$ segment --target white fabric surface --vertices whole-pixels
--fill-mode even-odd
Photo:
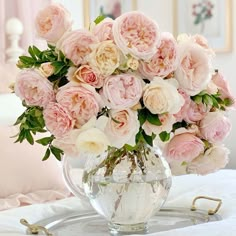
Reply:
[[[197,176],[193,175],[173,177],[173,185],[165,206],[168,207],[172,206],[185,207],[189,208],[193,198],[199,195],[205,195],[213,197],[221,198],[223,201],[222,207],[218,213],[222,216],[223,220],[221,221],[207,223],[199,225],[196,225],[184,228],[151,234],[153,236],[189,236],[187,235],[196,236],[236,236],[236,170],[220,170],[222,171],[205,176]],[[25,218],[30,222],[35,222],[58,214],[69,213],[76,210],[79,212],[90,209],[88,205],[83,203],[77,198],[73,197],[50,203],[27,206],[0,212],[0,235],[8,236],[15,236],[24,235],[25,227],[21,226],[19,222],[21,218]],[[210,202],[202,200],[197,203],[198,208],[206,210],[216,205]]]

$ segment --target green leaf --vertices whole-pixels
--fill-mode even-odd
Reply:
[[[140,126],[142,126],[145,122],[147,119],[147,110],[145,109],[140,109],[142,110],[138,110],[138,119],[140,123]]]
[[[231,106],[235,103],[234,102],[233,100],[229,98],[225,98],[224,101],[223,101],[225,106]]]
[[[106,17],[103,15],[101,15],[97,17],[94,21],[94,22],[96,25],[103,21]]]
[[[184,161],[181,163],[181,166],[186,166],[188,163]]]
[[[170,138],[170,133],[168,133],[165,131],[161,132],[159,135],[160,139],[164,142],[168,141]]]
[[[36,140],[36,142],[44,146],[46,146],[52,142],[54,138],[53,136],[49,136],[51,137],[47,137]]]
[[[124,147],[126,150],[127,151],[129,152],[132,151],[136,150],[137,146],[136,148],[136,144],[135,146],[128,145],[130,144],[125,144]]]
[[[32,145],[34,144],[34,140],[32,135],[30,131],[28,130],[25,131],[25,136],[28,142]]]
[[[153,114],[150,112],[148,112],[147,119],[147,121],[151,124],[158,126],[161,126],[162,124],[160,120],[159,119],[158,115],[157,114]]]
[[[32,64],[36,61],[32,58],[27,56],[20,56],[19,59],[24,63],[28,64]]]
[[[193,101],[197,104],[203,103],[202,102],[202,96],[197,95],[193,97],[192,96]]]
[[[211,96],[213,104],[214,107],[219,108],[219,106],[218,102],[214,96]]]
[[[207,106],[208,105],[212,106],[213,104],[213,102],[211,96],[207,94],[206,94],[204,95],[203,96],[203,104],[204,102]]]
[[[177,129],[183,127],[187,127],[187,123],[183,120],[182,122],[177,122],[173,124],[172,132],[173,132]]]
[[[36,57],[32,47],[30,46],[29,45],[28,51],[31,57],[35,60],[37,60],[37,57]]]
[[[56,158],[57,160],[61,161],[62,155],[63,155],[63,151],[61,149],[54,147],[56,146],[51,145],[50,148],[50,149],[52,153]]]
[[[42,160],[43,161],[47,160],[49,158],[50,154],[51,153],[49,148],[47,148],[47,149],[44,156]]]
[[[33,51],[35,55],[39,58],[41,58],[41,51],[35,46],[33,46]]]
[[[153,146],[153,140],[152,136],[147,135],[145,132],[142,132],[143,137],[147,144],[150,144],[148,145]]]
[[[16,121],[13,125],[16,125],[20,124],[25,115],[25,112],[19,116]]]

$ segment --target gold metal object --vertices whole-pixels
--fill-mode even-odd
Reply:
[[[222,200],[217,198],[214,198],[206,196],[199,196],[195,197],[192,203],[191,211],[196,211],[197,209],[195,205],[196,201],[199,199],[205,199],[218,202],[218,203],[217,207],[214,210],[210,209],[208,211],[208,215],[213,215],[218,211],[222,204]]]
[[[20,222],[23,225],[27,227],[30,234],[32,234],[36,235],[40,233],[40,232],[44,232],[45,234],[45,235],[49,236],[53,236],[53,234],[52,234],[44,227],[39,225],[33,224],[29,224],[25,219],[21,219]]]

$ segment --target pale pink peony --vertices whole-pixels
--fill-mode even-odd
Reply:
[[[205,49],[208,54],[213,56],[214,54],[215,56],[215,52],[209,47],[207,39],[202,35],[196,34],[190,37],[190,39],[194,41],[192,42],[194,42],[200,46]]]
[[[61,137],[73,129],[75,122],[70,115],[68,111],[59,104],[54,102],[50,102],[46,107],[43,112],[44,120],[45,120],[45,124],[47,128],[51,133],[57,137]]]
[[[26,102],[27,105],[32,106],[37,106],[44,107],[50,102],[55,101],[55,94],[53,90],[53,84],[48,81],[46,77],[44,77],[39,73],[33,70],[22,70],[18,75],[16,79],[15,88],[15,94],[19,97]]]
[[[205,105],[201,103],[202,104],[197,104],[191,100],[188,108],[185,114],[184,120],[189,123],[194,123],[199,121],[203,119],[205,115],[208,111],[208,109]]]
[[[160,34],[159,29],[156,23],[152,20],[143,14],[139,12],[128,12],[120,16],[114,21],[113,28],[113,32],[114,40],[116,44],[125,55],[129,54],[137,58],[147,60],[151,58],[156,52],[156,48],[160,42]]]
[[[173,115],[166,113],[165,113],[158,116],[160,121],[162,124],[160,126],[154,125],[150,123],[147,121],[143,124],[142,128],[143,128],[146,134],[151,136],[152,134],[153,133],[157,135],[164,131],[169,132],[167,133],[171,132],[173,125],[176,121],[176,119]]]
[[[164,153],[169,162],[173,160],[184,162],[182,161],[190,162],[200,154],[203,153],[204,149],[204,143],[197,137],[193,134],[189,133],[181,133],[183,134],[176,135],[172,138],[165,148]]]
[[[180,63],[176,71],[176,78],[179,82],[180,86],[187,94],[192,96],[197,94],[206,88],[211,78],[211,57],[206,53],[205,49],[194,43],[188,42],[179,45],[179,49]]]
[[[78,69],[76,68],[73,70],[72,75],[70,79],[76,82],[82,82],[90,85],[96,88],[100,88],[102,87],[104,82],[104,78],[96,73],[89,65],[83,65],[78,68]]]
[[[64,151],[65,154],[70,156],[72,157],[76,157],[80,155],[79,151],[76,146],[76,140],[78,136],[81,132],[81,130],[79,129],[72,129],[72,130],[68,132],[64,135],[62,137],[58,137],[52,141],[54,146],[59,148]]]
[[[225,167],[229,160],[228,156],[230,152],[228,149],[223,146],[214,146],[208,149],[207,149],[205,153],[200,155],[196,158],[188,165],[187,170],[188,173],[192,173],[196,174],[205,175],[216,171],[220,169]]]
[[[117,148],[121,148],[122,147],[126,144],[133,146],[135,145],[135,137],[139,130],[139,123],[137,111],[132,111],[131,109],[127,109],[125,110],[111,110],[109,116],[110,114],[110,116],[104,131],[113,146]]]
[[[58,49],[62,51],[65,56],[69,59],[77,66],[82,63],[86,63],[87,61],[86,55],[87,56],[92,51],[91,48],[92,45],[98,43],[98,41],[94,35],[90,32],[84,29],[85,30],[76,30],[68,33],[64,35],[62,39],[56,45]]]
[[[120,75],[116,75],[108,77],[105,81],[104,85],[102,89],[101,94],[105,101],[107,106],[113,109],[121,109],[130,108],[138,103],[142,95],[142,84],[141,79],[131,74],[118,74]]]
[[[93,28],[93,34],[97,37],[100,42],[108,40],[113,40],[114,37],[113,36],[112,27],[114,22],[115,21],[110,18],[106,18],[98,24]]]
[[[232,106],[234,107],[236,106],[235,102],[235,98],[230,90],[228,82],[227,82],[222,74],[217,72],[218,73],[215,73],[212,77],[212,81],[217,87],[219,91],[220,95],[220,96],[222,99],[229,98],[232,102]]]
[[[92,117],[97,115],[99,111],[100,107],[99,103],[101,100],[100,96],[95,90],[92,86],[87,85],[83,84],[80,85],[76,84],[70,83],[60,88],[56,96],[56,100],[64,107],[68,110],[72,117],[76,121],[75,125],[79,128],[83,125]]]
[[[212,143],[219,143],[223,141],[227,136],[229,133],[231,129],[231,123],[229,119],[225,116],[224,116],[223,112],[208,112],[205,117],[201,120],[200,125],[200,130],[203,137],[205,139]]]
[[[161,78],[156,77],[148,84],[144,87],[143,100],[143,102],[146,108],[153,114],[160,114],[168,112],[170,114],[174,114],[178,112],[181,108],[184,103],[184,101],[183,97],[179,94],[177,89],[178,85],[177,81],[174,79],[164,80]]]
[[[161,43],[157,49],[157,50],[154,56],[148,61],[141,61],[140,66],[139,68],[141,73],[147,78],[150,80],[152,80],[154,76],[163,77],[165,77],[172,72],[177,68],[178,61],[177,54],[177,44],[173,36],[169,33],[166,32],[161,34]]]
[[[72,20],[70,14],[62,5],[58,4],[51,4],[51,5],[38,12],[36,19],[36,29],[39,36],[45,39],[50,43],[55,43],[62,37],[64,33],[70,30],[72,25]]]

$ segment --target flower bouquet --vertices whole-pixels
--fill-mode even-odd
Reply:
[[[161,151],[174,173],[195,173],[204,175],[227,165],[229,151],[221,144],[230,131],[231,125],[225,113],[234,107],[234,99],[223,76],[212,67],[213,50],[209,47],[205,38],[200,35],[180,35],[176,41],[171,33],[160,31],[156,22],[139,12],[128,12],[114,20],[100,16],[91,24],[89,29],[71,30],[72,21],[69,13],[61,5],[53,4],[40,11],[36,18],[36,28],[38,35],[47,41],[49,47],[45,50],[41,50],[34,46],[29,46],[29,55],[19,57],[18,67],[22,70],[16,79],[15,92],[22,100],[26,110],[16,121],[19,128],[17,143],[25,140],[34,145],[33,135],[39,132],[51,132],[48,136],[35,141],[45,146],[46,151],[43,160],[48,159],[51,153],[60,161],[63,154],[77,158],[86,155],[90,156],[83,178],[85,191],[91,198],[92,205],[113,224],[110,228],[120,231],[123,224],[135,225],[136,231],[144,228],[138,223],[146,222],[163,203],[170,186],[168,166],[161,161]],[[150,198],[136,201],[137,192],[144,191]],[[110,212],[104,210],[103,202],[111,203],[115,208]],[[131,213],[125,213],[121,210],[127,200],[131,205],[126,207]],[[141,212],[145,212],[143,219],[132,219]],[[155,202],[159,191],[162,201]],[[123,192],[132,192],[127,198]],[[131,223],[126,221],[132,217]],[[137,185],[143,188],[137,190]]]

